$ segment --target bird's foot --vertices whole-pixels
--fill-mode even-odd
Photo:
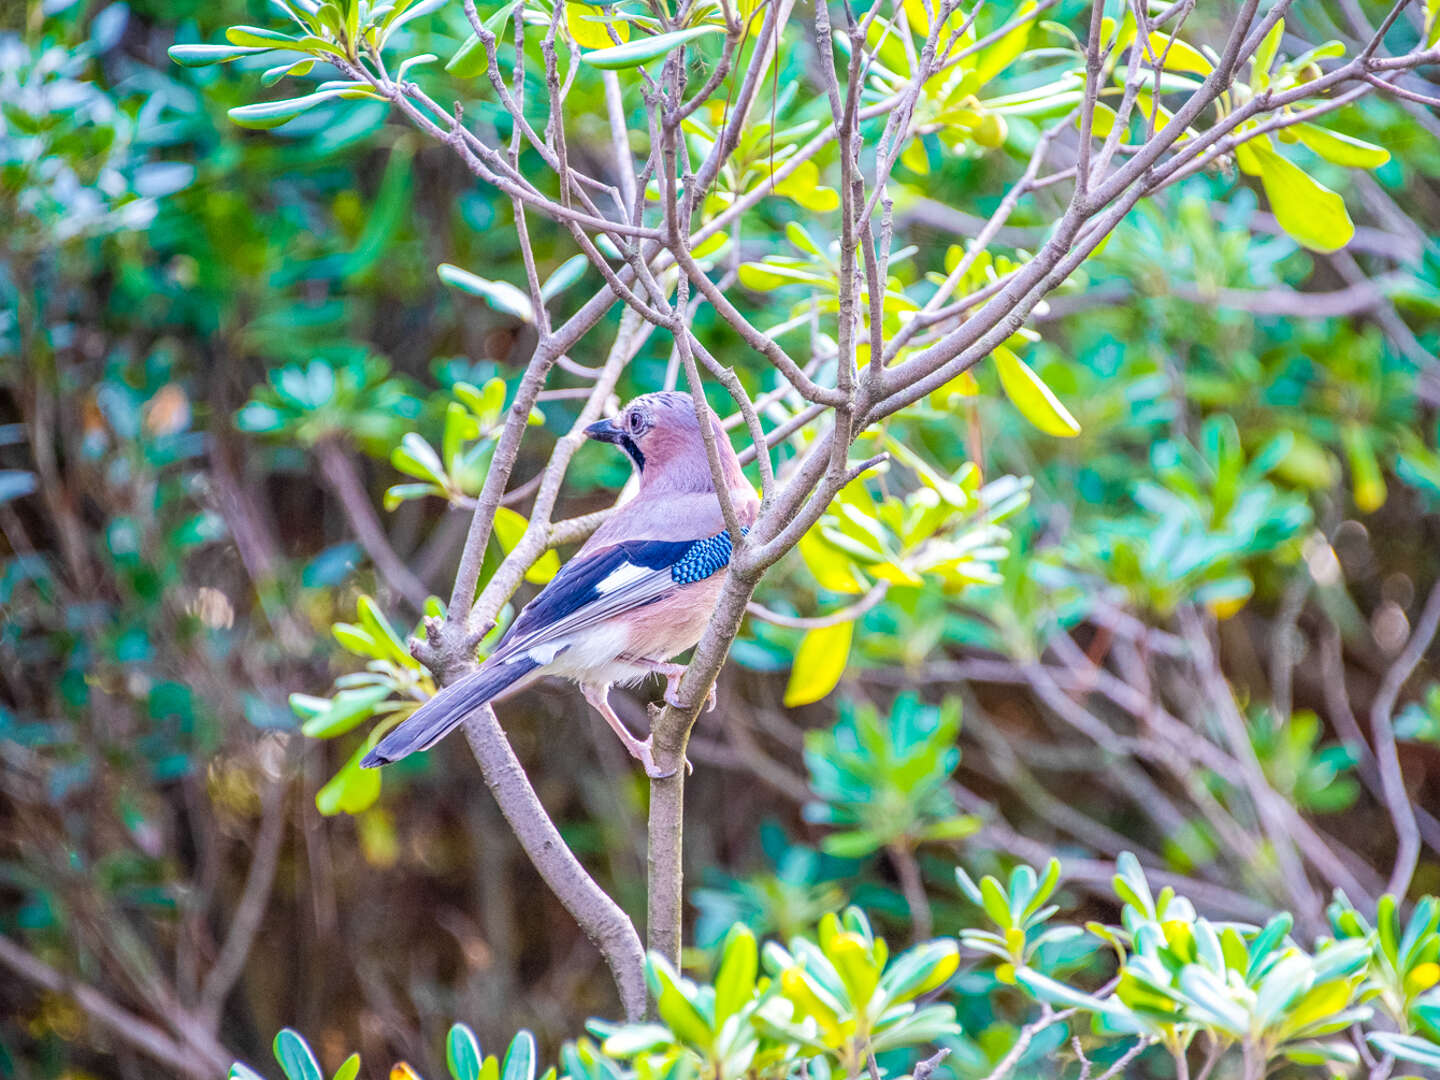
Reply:
[[[626,746],[635,758],[641,763],[646,775],[652,779],[664,779],[675,775],[677,768],[664,769],[655,761],[653,753],[653,735],[643,740],[637,740],[634,746]],[[693,766],[687,757],[684,762],[687,776],[693,773]]]
[[[667,704],[677,708],[682,707],[679,691],[680,682],[686,669],[677,665],[678,672],[672,674],[666,673],[667,684],[663,696]],[[715,709],[717,701],[715,686],[713,682],[708,691],[705,712],[711,712]]]

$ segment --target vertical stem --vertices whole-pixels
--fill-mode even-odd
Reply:
[[[898,877],[902,892],[907,904],[912,924],[912,932],[915,943],[929,940],[933,935],[933,921],[919,866],[913,851],[901,840],[890,846],[887,850]]]
[[[667,706],[654,715],[651,731],[655,761],[663,769],[674,769],[671,776],[651,779],[648,825],[647,869],[648,873],[647,932],[648,946],[679,968],[683,922],[683,806],[686,768],[685,750],[696,719],[741,624],[758,577],[744,577],[732,566],[711,623],[697,646],[680,685],[680,706]]]
[[[638,1020],[644,1013],[646,995],[641,944],[632,923],[615,901],[592,878],[566,844],[538,798],[524,770],[499,725],[493,710],[487,705],[471,713],[463,724],[467,741],[482,770],[485,781],[510,826],[539,873],[602,954],[612,971],[627,1020]]]
[[[651,780],[647,836],[647,946],[678,969],[682,944],[683,912],[683,835],[684,831],[685,747],[688,742],[690,726],[666,726],[654,730],[653,752],[658,766],[675,770],[671,776]]]

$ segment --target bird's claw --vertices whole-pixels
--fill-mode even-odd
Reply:
[[[671,706],[678,708],[683,708],[679,692],[680,676],[668,680],[663,696],[666,703]],[[713,712],[717,703],[716,689],[712,682],[707,694],[705,712]]]
[[[654,759],[653,750],[653,735],[637,743],[632,752],[637,759],[641,763],[646,775],[652,779],[664,779],[675,775],[677,768],[662,769]],[[693,767],[687,757],[684,761],[687,776],[693,773]]]

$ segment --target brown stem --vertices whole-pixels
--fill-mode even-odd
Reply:
[[[488,787],[525,852],[548,885],[603,956],[611,969],[627,1019],[640,1020],[645,1010],[644,952],[634,925],[614,900],[597,884],[569,848],[545,810],[489,705],[474,711],[464,722],[465,737],[481,769]]]
[[[223,1047],[212,1039],[201,1039],[198,1034],[189,1041],[179,1041],[162,1030],[125,1009],[91,986],[74,980],[44,963],[7,937],[0,935],[0,966],[7,968],[17,976],[52,993],[67,995],[92,1019],[117,1039],[183,1075],[201,1080],[210,1080],[224,1071],[234,1059]]]
[[[918,862],[914,853],[903,840],[888,846],[887,851],[898,876],[902,893],[908,906],[912,927],[912,935],[915,943],[927,941],[933,936],[933,921]]]
[[[393,549],[361,479],[357,467],[347,451],[337,439],[324,439],[315,446],[324,476],[339,500],[342,508],[358,540],[386,584],[403,598],[418,612],[423,610],[429,591]]]

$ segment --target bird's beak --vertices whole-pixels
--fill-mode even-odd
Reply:
[[[589,425],[584,431],[589,438],[599,441],[619,444],[625,437],[625,431],[608,418]]]

